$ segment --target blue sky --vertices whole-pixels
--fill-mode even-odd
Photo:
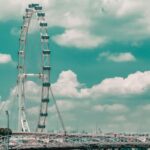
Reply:
[[[150,58],[150,43],[150,21],[149,2],[145,0],[73,0],[41,0],[37,0],[43,7],[46,13],[46,19],[48,23],[48,30],[50,37],[50,47],[52,51],[51,58],[51,67],[52,65],[51,77],[52,87],[62,114],[67,130],[82,130],[93,131],[97,125],[103,132],[150,132],[149,126],[150,124],[149,118],[150,108],[149,96],[150,84]],[[1,103],[0,108],[4,108],[1,114],[1,126],[5,126],[6,122],[4,115],[4,110],[9,109],[11,113],[11,125],[15,130],[17,125],[12,121],[17,120],[16,114],[17,112],[17,100],[14,95],[14,90],[16,85],[17,73],[16,64],[17,66],[17,53],[19,46],[19,33],[23,14],[28,3],[34,1],[24,0],[23,1],[17,0],[16,1],[6,0],[0,10],[0,86],[0,93]],[[39,81],[26,81],[27,113],[30,126],[36,122],[39,104],[40,90]],[[28,41],[28,53],[27,58],[29,58],[27,64],[29,71],[38,71],[40,59],[38,53],[40,51],[39,34],[38,30],[34,30],[36,23],[33,21]],[[49,113],[47,130],[59,129],[60,127],[55,109],[52,100],[49,105]]]

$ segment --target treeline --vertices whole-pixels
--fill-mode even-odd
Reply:
[[[7,135],[11,136],[12,134],[12,130],[8,128],[0,128],[0,136],[7,136]]]

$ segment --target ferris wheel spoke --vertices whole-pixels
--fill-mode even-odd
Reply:
[[[23,78],[21,79],[25,78],[24,79],[31,77],[29,78],[36,78],[43,79],[44,78],[44,74],[40,73],[36,74],[32,73],[26,73],[24,74],[20,74],[19,73],[18,78]]]

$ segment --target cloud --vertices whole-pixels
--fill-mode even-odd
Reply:
[[[97,97],[110,96],[125,96],[138,95],[143,93],[147,91],[150,87],[150,81],[149,74],[150,76],[150,71],[141,72],[139,71],[133,74],[127,75],[129,76],[125,78],[119,77],[109,78],[104,80],[100,83],[88,89],[82,89],[81,91],[82,95],[87,96]]]
[[[76,107],[77,109],[77,105],[76,102],[71,101],[67,100],[58,100],[57,102],[58,108],[59,108],[61,112],[66,112],[67,111],[68,112],[75,109]],[[49,107],[49,111],[52,112],[56,112],[56,108],[55,105],[51,105],[53,106]]]
[[[141,108],[142,112],[143,110],[146,111],[150,111],[150,104],[146,104],[148,105],[143,105]]]
[[[56,82],[52,84],[52,88],[57,101],[59,107],[65,122],[66,126],[71,126],[75,129],[81,125],[90,130],[96,123],[100,124],[100,127],[106,131],[129,131],[132,127],[136,132],[144,121],[146,121],[146,127],[143,128],[149,129],[149,121],[147,118],[149,117],[149,113],[147,113],[150,109],[149,105],[143,105],[133,106],[129,106],[127,102],[130,100],[130,96],[135,100],[137,95],[139,95],[149,91],[150,83],[150,71],[141,72],[137,72],[129,75],[125,78],[120,77],[110,78],[106,79],[99,83],[88,88],[84,85],[78,81],[77,75],[71,70],[66,71],[62,71],[59,76]],[[39,99],[39,95],[41,91],[41,86],[32,81],[28,81],[25,83],[26,89],[26,98],[27,117],[31,126],[31,128],[35,126],[35,124],[38,119],[38,115],[40,104],[41,103],[37,103],[37,99]],[[48,124],[47,129],[56,129],[57,117],[55,107],[53,102],[52,104],[52,99],[50,99],[49,107],[48,112],[49,110]],[[17,105],[17,101],[12,101],[12,97],[16,94],[13,90],[11,94],[9,99],[12,104],[14,108],[10,109],[10,115],[14,115],[15,119],[18,120],[16,115],[18,107]],[[114,103],[107,102],[110,96]],[[0,103],[0,108],[2,108],[4,104]],[[122,98],[127,99],[122,102]],[[14,128],[13,122],[14,122],[12,119],[12,125]],[[5,118],[3,118],[3,122],[5,122]]]
[[[38,0],[22,0],[24,1],[16,0],[17,1],[6,0],[1,7],[0,12],[0,21],[14,20],[18,20],[18,18],[22,19],[22,16],[28,3],[36,2],[42,4],[46,13],[46,17],[50,28],[51,27],[63,27],[65,31],[63,34],[57,35],[52,38],[58,44],[65,46],[75,47],[77,48],[86,49],[98,47],[99,45],[114,41],[124,42],[125,41],[133,42],[137,42],[146,38],[149,38],[150,30],[150,22],[149,15],[150,11],[148,5],[149,7],[150,2],[145,0],[142,1],[140,0],[93,0],[95,1],[89,0],[77,0],[74,2],[66,0],[59,1],[55,0],[50,0],[52,1],[46,0],[42,1]]]
[[[120,116],[115,116],[117,117],[113,118],[113,122],[114,121],[117,122],[115,121],[119,122],[123,122],[127,121],[126,117],[122,115],[118,115]]]
[[[57,35],[52,38],[57,44],[68,47],[85,48],[92,48],[97,47],[97,46],[105,43],[105,39],[104,37],[96,36],[91,34],[86,31],[83,31],[71,29],[72,30],[67,30],[61,35]]]
[[[55,94],[55,95],[59,96],[70,97],[76,97],[78,94],[78,89],[81,85],[77,79],[77,75],[73,72],[70,70],[66,71],[62,71],[59,76],[57,81],[55,82],[57,83],[52,84],[52,88]]]
[[[137,1],[135,0],[130,1],[126,0],[128,1],[122,1],[122,4],[121,1],[118,1],[118,4],[119,2],[121,6],[117,11],[117,13],[116,13],[118,17],[120,17],[132,15],[136,14],[139,10],[139,13],[143,8],[144,7],[144,3],[142,1],[138,0]]]
[[[41,3],[41,1],[39,0],[23,0],[22,2],[19,0],[12,1],[10,0],[5,0],[5,2],[1,0],[0,1],[3,5],[1,5],[0,14],[1,14],[0,16],[0,20],[3,21],[14,20],[18,20],[22,19],[22,17],[25,11],[25,9],[28,5],[30,3]],[[42,4],[45,8],[48,3],[48,0],[46,0],[42,2]]]
[[[0,104],[0,112],[2,112],[2,110],[6,110],[9,104],[9,101],[1,101]]]
[[[92,86],[93,87],[88,88],[77,80],[77,75],[73,72],[70,70],[68,71],[63,71],[60,75],[56,83],[52,85],[52,89],[53,89],[56,96],[63,97],[67,97],[72,98],[74,97],[78,99],[88,99],[86,98],[95,99],[104,97],[117,96],[126,96],[126,97],[130,96],[143,94],[145,92],[150,88],[150,80],[149,75],[150,77],[150,71],[141,72],[139,71],[135,73],[129,75],[126,78],[120,77],[109,78],[105,79],[101,82]]]
[[[0,102],[0,123],[1,127],[4,126],[5,128],[6,124],[6,110],[10,111],[9,112],[9,115],[13,114],[11,113],[12,109],[13,106],[13,109],[16,105],[15,104],[15,100],[13,96],[10,96],[7,100],[3,101],[5,100],[1,101]],[[12,119],[11,117],[10,121]]]
[[[129,97],[138,96],[143,94],[147,92],[150,88],[150,80],[149,75],[150,77],[150,71],[141,72],[139,71],[135,73],[129,75],[125,78],[121,77],[108,78],[103,80],[103,81],[88,88],[87,88],[85,84],[80,83],[77,78],[77,76],[73,71],[69,70],[67,71],[62,71],[59,76],[56,82],[52,84],[52,89],[56,98],[61,99],[69,99],[82,100],[91,99],[89,100],[95,99],[95,100],[112,97]],[[31,99],[36,101],[40,98],[41,89],[40,85],[39,85],[32,81],[27,81],[25,84],[25,91],[27,96],[26,98],[30,100]]]
[[[0,53],[0,64],[4,64],[9,63],[12,61],[11,55],[7,54]]]
[[[40,85],[33,81],[29,80],[27,80],[24,85],[24,87],[25,95],[26,99],[34,101],[33,100],[35,101],[33,102],[38,102],[38,99],[40,102],[41,97],[41,93],[42,89]],[[19,87],[16,86],[12,89],[11,94],[12,96],[16,96],[18,89],[17,88]]]
[[[135,0],[113,0],[115,1],[109,0],[95,0],[94,2],[90,0],[88,1],[82,1],[82,5],[80,6],[81,3],[80,1],[76,1],[75,3],[69,2],[64,0],[65,6],[58,9],[57,4],[58,6],[59,2],[54,2],[53,6],[57,11],[55,16],[57,21],[53,20],[50,22],[51,26],[55,21],[55,25],[64,27],[66,29],[64,34],[56,36],[57,37],[61,38],[59,40],[55,40],[58,44],[62,45],[62,41],[64,46],[68,46],[69,42],[64,41],[61,39],[65,39],[64,35],[68,35],[68,30],[75,30],[79,31],[79,30],[85,33],[89,33],[90,37],[94,37],[102,39],[105,38],[105,42],[96,42],[99,44],[86,45],[88,46],[84,47],[78,43],[77,42],[75,38],[73,38],[71,42],[73,47],[84,48],[91,48],[98,47],[102,43],[106,43],[114,41],[121,42],[127,41],[128,42],[132,42],[130,43],[137,41],[137,42],[146,38],[149,38],[150,31],[149,24],[150,24],[149,19],[149,14],[148,16],[149,10],[147,6],[148,6],[149,2],[145,1]],[[78,18],[77,25],[73,26],[69,24],[68,19],[68,15],[64,15],[67,13],[69,14],[69,18]],[[86,36],[88,35],[84,34],[86,35],[82,37],[82,41],[86,40]],[[83,8],[79,10],[81,6],[85,6]],[[94,38],[88,38],[90,39],[94,41]],[[74,8],[79,8],[75,10]],[[50,14],[49,11],[48,14]]]
[[[26,98],[31,100],[31,99],[36,101],[39,100],[40,100],[41,96],[41,92],[42,90],[40,86],[36,83],[32,81],[28,81],[26,82],[25,83],[25,92]]]
[[[114,104],[110,105],[106,104],[104,105],[97,105],[93,106],[93,110],[102,112],[105,111],[111,113],[118,112],[116,113],[123,112],[127,112],[128,111],[128,107],[124,105],[120,104]]]
[[[112,54],[109,52],[104,52],[100,54],[98,58],[99,61],[100,59],[104,58],[110,61],[117,62],[131,62],[136,60],[136,59],[132,54],[128,52],[124,53],[118,53],[114,54],[116,53]]]

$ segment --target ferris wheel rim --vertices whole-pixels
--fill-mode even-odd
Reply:
[[[41,100],[40,109],[38,123],[36,129],[37,132],[43,132],[46,126],[46,119],[48,115],[48,107],[49,97],[50,77],[50,68],[51,70],[50,63],[50,54],[49,41],[49,37],[47,29],[47,23],[45,20],[45,14],[42,9],[42,7],[38,4],[29,4],[28,8],[26,9],[26,13],[24,17],[23,15],[23,24],[21,28],[21,32],[19,41],[19,45],[18,58],[19,56],[18,63],[18,80],[22,89],[19,94],[20,94],[20,101],[19,105],[20,109],[19,120],[18,126],[22,127],[22,130],[30,132],[30,130],[27,119],[26,118],[25,109],[26,111],[25,102],[25,80],[26,78],[29,74],[26,73],[25,66],[25,60],[26,46],[27,38],[29,31],[30,23],[34,14],[36,15],[36,19],[41,23],[39,23],[41,39],[42,59],[42,71],[39,75],[40,78],[41,76],[42,82]],[[42,33],[42,29],[43,30],[45,34]],[[19,76],[22,75],[22,78]],[[22,63],[19,61],[23,61]],[[44,61],[47,60],[47,62]],[[24,110],[21,109],[23,108]],[[25,121],[26,123],[23,122]],[[23,94],[23,98],[22,96]],[[21,124],[20,122],[21,120]]]

